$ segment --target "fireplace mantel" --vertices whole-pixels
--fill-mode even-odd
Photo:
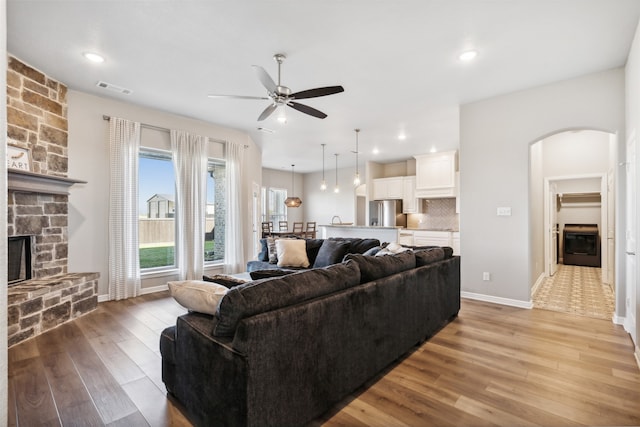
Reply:
[[[69,187],[75,184],[86,184],[86,181],[78,180],[50,175],[46,175],[25,171],[8,169],[8,190],[14,191],[49,194],[65,195],[69,195]]]

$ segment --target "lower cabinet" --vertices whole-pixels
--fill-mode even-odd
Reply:
[[[452,233],[448,231],[414,231],[414,246],[452,246]]]
[[[414,232],[410,230],[400,230],[398,239],[398,243],[402,245],[411,246],[415,245],[414,244]]]

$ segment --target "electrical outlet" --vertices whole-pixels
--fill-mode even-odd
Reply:
[[[489,281],[490,279],[490,273],[488,272],[483,272],[483,281]]]

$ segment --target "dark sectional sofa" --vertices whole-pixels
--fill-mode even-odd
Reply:
[[[460,306],[460,258],[452,255],[449,247],[376,257],[350,253],[338,264],[296,272],[283,276],[249,282],[229,290],[219,303],[216,316],[196,313],[189,313],[179,317],[175,326],[165,329],[161,335],[162,373],[166,388],[184,407],[190,420],[197,426],[287,426],[302,425],[319,416],[422,341],[433,335],[458,313]]]

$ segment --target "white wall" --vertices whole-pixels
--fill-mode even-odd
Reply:
[[[637,142],[639,139],[640,133],[640,25],[639,23],[628,58],[625,72],[626,82],[625,95],[626,93],[626,135],[631,135],[635,133]],[[640,262],[636,262],[636,281],[628,286],[635,286],[635,327],[636,335],[640,330],[640,270]],[[624,234],[619,231],[624,230],[625,224],[621,221],[624,217],[624,211],[620,209],[617,216],[618,232],[618,240],[621,241]],[[636,357],[640,365],[640,349],[638,335],[632,337],[636,345]],[[625,306],[626,295],[617,295],[617,305]],[[616,274],[621,274],[624,270],[626,266],[621,265],[616,267]],[[640,171],[640,156],[636,155],[636,171]],[[636,242],[640,242],[640,228],[637,228],[635,238]],[[640,173],[637,173],[636,192],[640,187]],[[625,190],[621,185],[618,194],[624,194]],[[621,138],[622,146],[626,142],[626,138]],[[632,329],[626,324],[627,330]],[[624,250],[617,252],[623,254]],[[626,157],[620,156],[621,160]],[[634,304],[631,300],[629,304]],[[628,293],[632,295],[633,291]]]
[[[87,181],[87,185],[77,185],[72,187],[69,199],[69,272],[100,272],[98,295],[106,295],[108,287],[108,211],[109,177],[108,122],[103,119],[103,115],[114,116],[165,128],[181,129],[218,140],[235,142],[249,146],[245,151],[242,186],[243,198],[246,202],[241,218],[245,235],[244,243],[245,259],[251,259],[252,251],[251,186],[253,182],[261,183],[261,151],[244,132],[115,100],[70,90],[68,94],[69,148],[69,177]],[[143,278],[143,289],[165,284],[176,277],[174,274]]]
[[[622,69],[614,69],[461,106],[460,128],[461,212],[461,253],[465,253],[461,268],[463,292],[524,306],[530,306],[531,273],[533,260],[531,245],[529,186],[529,146],[536,141],[563,130],[588,128],[624,133],[624,74]],[[513,215],[505,217],[496,215],[496,207],[511,207]],[[490,281],[482,281],[482,272],[492,272]]]
[[[351,222],[355,223],[356,203],[355,187],[353,185],[353,181],[355,172],[355,168],[346,168],[338,169],[338,181],[340,192],[334,193],[335,181],[335,169],[325,170],[325,179],[327,184],[327,188],[324,192],[320,190],[320,185],[322,178],[322,172],[305,174],[305,193],[308,203],[303,203],[305,219],[309,221],[316,221],[318,225],[331,223],[331,220],[334,215],[338,215],[343,222]],[[361,178],[367,175],[360,170]]]
[[[544,183],[542,143],[538,142],[530,146],[530,169],[529,192],[529,213],[531,221],[531,272],[529,280],[532,284],[541,279],[541,275],[545,272],[544,255],[545,251],[544,244]]]
[[[7,319],[7,286],[1,286],[0,293],[0,334],[0,396],[4,396],[0,401],[0,423],[8,418],[7,407],[8,364],[7,353],[7,345],[8,341],[7,330],[7,322],[3,319]],[[0,28],[4,28],[0,32],[0,57],[6,60],[0,61],[0,87],[6,88],[6,79],[7,69],[6,30],[6,0],[0,0]],[[6,95],[0,101],[0,133],[3,137],[4,143],[0,144],[0,158],[6,159]],[[7,196],[0,198],[0,224],[4,224],[0,228],[0,241],[7,242]],[[0,277],[7,277],[7,252],[6,243],[0,246]],[[2,162],[0,166],[0,187],[2,194],[7,195],[7,181],[6,162]]]

